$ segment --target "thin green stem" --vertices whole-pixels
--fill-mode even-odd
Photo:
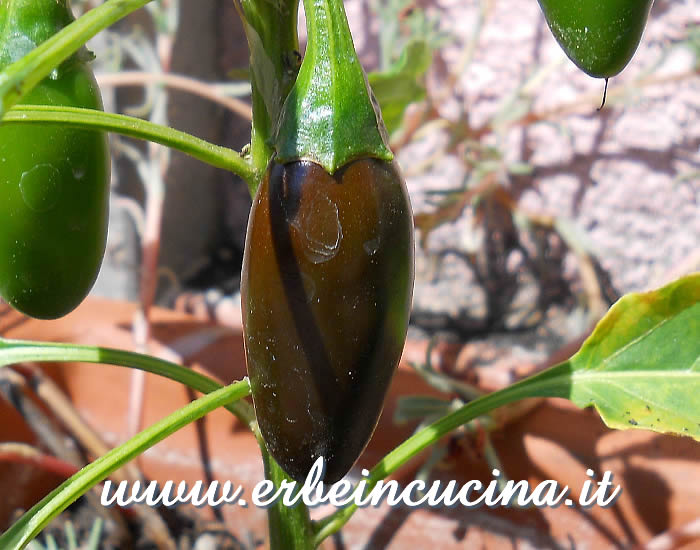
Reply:
[[[316,546],[314,539],[314,533],[308,509],[302,502],[293,507],[285,506],[280,498],[268,508],[269,529],[270,539],[269,546],[271,550],[313,550]],[[272,481],[276,489],[280,487],[283,481],[291,481],[287,475],[268,452],[263,445],[263,460],[266,479]]]
[[[133,352],[108,348],[55,343],[41,343],[0,338],[0,368],[9,365],[24,362],[79,362],[93,364],[107,364],[135,368],[174,380],[202,393],[210,393],[220,389],[222,385],[211,379],[188,368],[154,357]],[[225,407],[241,421],[257,432],[254,410],[247,402],[232,403]],[[248,383],[245,378],[243,382],[247,387]]]
[[[218,146],[184,132],[137,118],[119,114],[106,113],[96,110],[60,106],[23,105],[14,107],[3,116],[1,124],[55,124],[113,132],[134,138],[148,140],[180,151],[210,165],[230,171],[240,176],[251,187],[256,179],[252,167],[237,151],[224,147]]]
[[[297,76],[299,58],[298,57],[297,15],[299,0],[235,0],[235,5],[239,10],[247,38],[250,54],[253,117],[251,135],[251,159],[260,184],[273,150],[270,142],[277,123],[282,105]]]
[[[21,97],[47,76],[56,67],[71,55],[96,34],[130,13],[146,5],[152,0],[107,0],[105,3],[91,10],[34,49],[28,54],[5,69],[0,75],[0,115],[19,101]]]
[[[215,391],[194,401],[144,430],[125,443],[117,447],[88,465],[53,491],[27,512],[0,537],[0,548],[11,550],[19,550],[23,548],[45,528],[49,522],[90,489],[126,463],[175,432],[219,407],[228,405],[248,395],[249,387],[246,381],[241,381]]]
[[[419,431],[388,454],[372,469],[367,480],[367,491],[371,490],[378,482],[394,472],[420,452],[460,426],[499,407],[524,398],[540,396],[551,396],[566,397],[570,385],[571,371],[569,363],[565,362],[542,373],[506,388],[477,399]],[[357,504],[352,504],[335,512],[317,523],[315,541],[318,546],[324,539],[340,530],[357,509]]]

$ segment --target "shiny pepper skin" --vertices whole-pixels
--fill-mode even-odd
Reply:
[[[601,78],[608,78],[616,75],[628,64],[639,45],[653,0],[539,0],[540,7],[554,36],[567,55],[578,67],[591,76]]]
[[[350,163],[331,176],[321,166],[304,160],[280,165],[273,160],[255,197],[248,225],[241,285],[248,372],[258,421],[269,452],[292,478],[302,481],[319,455],[324,457],[326,468],[324,482],[331,483],[341,479],[356,461],[374,431],[390,381],[401,356],[407,329],[413,289],[413,221],[405,184],[395,163],[363,158]]]
[[[47,319],[60,317],[74,309],[89,292],[97,276],[104,254],[107,232],[110,162],[107,137],[103,132],[83,130],[54,124],[21,124],[1,123],[0,128],[0,295],[13,307],[32,317]],[[74,19],[66,2],[54,0],[16,0],[12,2],[1,2],[4,12],[0,14],[0,70],[16,60]],[[21,99],[23,104],[53,105],[102,109],[101,96],[94,77],[82,54],[75,54]]]

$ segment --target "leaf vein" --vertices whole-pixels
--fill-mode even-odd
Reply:
[[[589,359],[585,370],[604,370],[609,362],[615,359],[617,356],[626,351],[633,346],[641,342],[659,328],[669,321],[668,317],[667,319],[663,319],[658,323],[651,327],[646,331],[617,349],[611,354],[601,360],[599,366],[591,368],[590,365],[593,359],[592,353]]]

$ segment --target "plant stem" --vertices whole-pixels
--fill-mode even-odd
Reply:
[[[78,19],[38,46],[28,54],[5,69],[0,75],[0,115],[18,102],[20,98],[41,81],[56,67],[71,55],[96,34],[130,13],[146,5],[152,0],[107,0],[105,3],[89,11]]]
[[[0,338],[0,367],[23,362],[80,362],[94,364],[107,364],[135,368],[174,380],[202,393],[210,393],[221,388],[221,384],[205,376],[185,367],[154,357],[127,351],[108,348],[52,343],[39,343],[27,341],[11,340]],[[226,408],[252,429],[256,426],[254,413],[251,406],[245,402],[228,404]],[[240,382],[245,385],[249,389],[247,378]]]
[[[283,103],[296,78],[299,63],[297,24],[298,0],[238,0],[235,5],[239,10],[244,26],[250,51],[251,80],[253,113],[251,137],[251,158],[259,185],[273,151],[270,142]]]
[[[282,105],[296,78],[299,62],[297,27],[298,0],[237,0],[236,4],[243,22],[250,51],[251,79],[253,114],[251,136],[251,162],[255,175],[250,186],[251,196],[255,195],[273,152],[270,141],[277,123]],[[311,522],[307,507],[302,502],[294,508],[287,508],[279,499],[267,509],[271,550],[310,550],[315,547]],[[254,430],[261,450],[266,476],[277,487],[288,477],[269,454],[256,425]]]
[[[99,73],[95,75],[99,85],[102,88],[110,86],[146,86],[150,84],[156,84],[191,93],[223,106],[243,118],[248,120],[252,119],[252,110],[248,103],[238,98],[226,93],[226,89],[239,89],[247,95],[249,91],[249,83],[214,83],[206,82],[184,75],[170,73],[138,71],[122,71],[114,73]]]
[[[23,105],[14,107],[3,116],[1,123],[43,124],[48,123],[115,132],[129,137],[151,141],[180,151],[213,166],[231,171],[243,178],[251,189],[254,185],[255,176],[251,165],[238,152],[228,148],[215,145],[186,133],[137,118],[95,110],[60,106]]]
[[[192,402],[149,427],[128,441],[86,466],[82,470],[58,487],[27,512],[0,537],[0,548],[18,550],[24,548],[49,522],[90,489],[114,471],[176,431],[193,422],[219,407],[227,405],[246,396],[250,390],[247,381],[241,381],[217,390]]]
[[[314,534],[309,514],[308,509],[301,501],[294,507],[285,506],[281,499],[277,499],[268,510],[268,515],[270,539],[269,544],[271,550],[311,550],[316,547],[314,540]],[[261,444],[266,479],[271,480],[276,488],[280,487],[281,483],[290,480],[286,474],[266,450]]]

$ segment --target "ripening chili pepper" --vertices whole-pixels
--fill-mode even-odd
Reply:
[[[258,419],[269,452],[291,477],[302,481],[318,456],[323,456],[326,467],[324,482],[333,482],[343,477],[360,455],[375,428],[391,378],[402,353],[410,311],[413,275],[413,230],[411,210],[403,180],[395,163],[369,158],[351,161],[332,176],[320,165],[305,160],[279,164],[273,160],[255,198],[249,222],[242,277],[242,299],[249,375]]]
[[[653,0],[538,0],[550,29],[558,42],[569,58],[582,70],[593,77],[608,78],[616,75],[628,64],[639,45]]]
[[[405,183],[386,143],[386,132],[353,45],[341,0],[304,0],[309,41],[297,77],[282,106],[273,137],[275,152],[252,204],[244,254],[241,287],[247,365],[257,419],[269,453],[292,478],[302,481],[319,456],[324,458],[326,468],[323,482],[332,483],[343,477],[356,461],[375,429],[392,376],[401,357],[408,325],[413,287],[413,220]]]
[[[110,162],[107,138],[103,132],[79,129],[53,124],[0,123],[0,295],[15,308],[32,317],[55,318],[70,312],[84,299],[96,279],[104,254],[107,231]],[[69,4],[64,0],[0,0],[0,69],[7,67],[74,20]],[[45,79],[24,96],[20,103],[102,109],[101,96],[93,74],[86,62],[92,56],[83,48],[59,66]]]

